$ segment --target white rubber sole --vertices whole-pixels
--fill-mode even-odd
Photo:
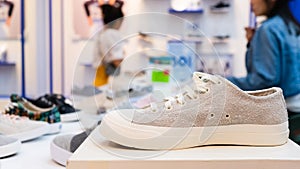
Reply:
[[[211,127],[197,127],[183,128],[163,127],[159,127],[135,124],[130,121],[123,118],[117,113],[109,113],[104,118],[100,125],[100,132],[103,136],[112,141],[125,146],[143,149],[161,150],[162,149],[177,149],[193,147],[205,145],[239,145],[262,146],[275,146],[284,144],[287,142],[289,133],[288,122],[276,125],[254,125],[250,124],[240,125],[234,125]]]
[[[20,149],[21,147],[21,143],[18,139],[18,141],[2,146],[0,146],[0,158],[1,158],[12,155],[16,154]]]
[[[50,151],[52,159],[56,162],[64,166],[66,166],[67,162],[67,160],[71,157],[72,153],[58,146],[52,141],[50,147]]]
[[[19,133],[8,135],[7,136],[19,139],[22,143],[23,142],[35,139],[44,135],[48,133],[50,125],[46,125],[35,129],[30,130],[25,132]]]
[[[61,121],[63,122],[67,122],[78,121],[79,119],[77,113],[80,113],[80,111],[77,112],[64,114],[61,114],[60,118],[61,116]]]
[[[60,122],[57,123],[49,124],[48,132],[45,134],[55,134],[60,132],[62,127],[62,123]]]

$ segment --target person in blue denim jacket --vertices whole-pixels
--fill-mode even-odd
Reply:
[[[258,90],[276,86],[282,88],[289,112],[300,113],[300,26],[290,12],[288,6],[288,0],[251,0],[252,9],[256,16],[266,16],[267,18],[256,30],[246,29],[249,42],[248,48],[246,54],[246,60],[247,76],[238,78],[236,77],[228,77],[228,79],[239,87],[244,90]]]

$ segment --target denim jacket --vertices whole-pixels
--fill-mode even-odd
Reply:
[[[228,77],[228,79],[243,90],[255,90],[273,87],[278,87],[282,88],[284,96],[288,97],[296,95],[300,93],[300,42],[299,27],[297,27],[293,21],[285,21],[281,16],[275,16],[263,22],[261,26],[256,30],[246,54],[246,62],[247,76],[239,78],[235,77]]]

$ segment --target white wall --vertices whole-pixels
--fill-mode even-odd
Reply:
[[[49,83],[50,85],[49,76],[49,24],[48,26],[49,10],[48,1],[32,0],[30,1],[25,1],[25,17],[26,15],[25,24],[26,25],[25,32],[25,71],[26,95],[34,97],[42,95],[49,91]]]
[[[201,30],[209,37],[221,33],[221,34],[228,33],[231,37],[229,44],[215,46],[219,52],[232,53],[234,57],[234,74],[238,76],[245,75],[244,60],[246,41],[244,37],[244,27],[248,25],[249,1],[231,0],[232,4],[231,11],[225,14],[213,14],[208,11],[209,6],[218,2],[218,0],[203,0],[205,12],[202,14],[175,14],[177,16],[199,25]],[[59,78],[55,79],[55,84],[63,87],[56,87],[57,91],[62,90],[68,95],[70,94],[73,78],[76,77],[77,83],[81,81],[83,86],[84,85],[90,84],[90,81],[93,77],[93,70],[80,64],[82,62],[91,62],[92,49],[90,50],[91,46],[88,46],[85,50],[84,57],[79,57],[86,43],[86,39],[81,39],[76,36],[74,32],[73,23],[74,22],[72,4],[73,0],[63,0],[64,12],[63,11],[64,18],[63,22],[64,24],[64,44],[60,44],[59,41],[60,32],[57,25],[54,37],[58,43],[54,43],[54,49],[58,50],[62,48],[64,49],[62,55],[57,51],[56,57],[61,56],[64,63],[63,67],[55,69],[55,76],[58,77],[64,76],[64,82],[59,82]],[[149,30],[154,31],[158,31],[173,34],[173,33],[182,34],[183,32],[184,25],[178,27],[178,23],[173,23],[172,20],[164,19],[153,20],[151,17],[146,19],[134,19],[129,24],[124,23],[121,30],[125,35],[129,35],[135,32]],[[148,12],[157,12],[167,14],[170,6],[169,0],[126,0],[125,2],[124,11],[126,16],[137,17],[137,14]],[[53,9],[58,9],[60,8],[58,0],[55,0]],[[55,13],[54,16],[59,17],[59,14]],[[59,65],[59,60],[57,57],[56,61]],[[203,50],[207,48],[207,46],[203,46]],[[62,71],[63,75],[59,75]],[[89,53],[85,51],[90,51]],[[78,62],[78,57],[80,61]]]
[[[63,32],[64,20],[62,11],[64,10],[63,6],[62,5],[62,0],[52,0],[52,7],[53,5],[52,12],[52,34],[53,48],[52,50],[53,54],[52,59],[53,57],[53,92],[56,93],[64,93],[63,89],[64,81],[64,71],[63,67],[64,63],[63,56],[64,55]]]

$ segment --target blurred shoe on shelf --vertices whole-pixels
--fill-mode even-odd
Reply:
[[[19,139],[22,142],[34,139],[44,135],[48,133],[49,129],[49,124],[45,122],[40,121],[36,121],[30,120],[26,117],[22,117],[14,115],[2,114],[0,114],[0,135],[3,135]]]
[[[47,99],[46,95],[42,95],[44,96],[41,96],[36,99],[25,97],[26,100],[30,102],[36,106],[40,108],[50,108],[56,105],[53,104],[55,103],[53,103]]]
[[[135,76],[129,73],[124,73],[119,76],[115,77],[110,81],[106,90],[105,89],[106,96],[107,98],[112,99],[119,97],[124,97],[124,96],[129,98],[133,97],[137,97],[145,95],[153,91],[153,85],[147,79],[146,75],[143,75]]]
[[[72,89],[72,94],[74,95],[87,96],[91,96],[101,93],[102,91],[97,88],[93,86],[85,86],[81,88],[76,86]]]
[[[52,159],[58,163],[64,166],[66,166],[67,161],[70,157],[84,141],[89,135],[90,134],[92,130],[88,130],[77,134],[69,134],[56,136],[52,141],[50,147],[50,151]]]
[[[21,147],[21,143],[18,139],[5,136],[0,134],[0,158],[2,158],[16,154],[20,149]]]
[[[1,45],[0,48],[0,62],[5,63],[7,63],[8,62],[7,49],[6,43],[5,45]]]
[[[230,35],[226,34],[220,34],[218,35],[214,35],[211,39],[212,43],[217,44],[228,43],[230,38]]]
[[[229,12],[230,7],[230,3],[225,2],[221,0],[221,1],[214,5],[210,7],[210,9],[212,12],[219,13],[224,13]]]
[[[23,98],[23,99],[29,102],[35,106],[41,108],[50,108],[57,107],[60,114],[61,121],[64,122],[76,121],[78,120],[77,113],[79,113],[81,111],[73,107],[71,102],[62,95],[56,94],[46,94],[42,96],[41,96],[36,99],[28,98],[29,97]],[[16,95],[16,97],[22,98],[21,97]]]
[[[72,106],[72,102],[64,97],[63,95],[57,94],[46,94],[45,97],[49,101],[50,101],[55,105],[57,106],[58,110],[60,113],[61,117],[61,121],[63,122],[78,121],[78,113],[82,112],[80,111],[82,110],[76,109]]]

